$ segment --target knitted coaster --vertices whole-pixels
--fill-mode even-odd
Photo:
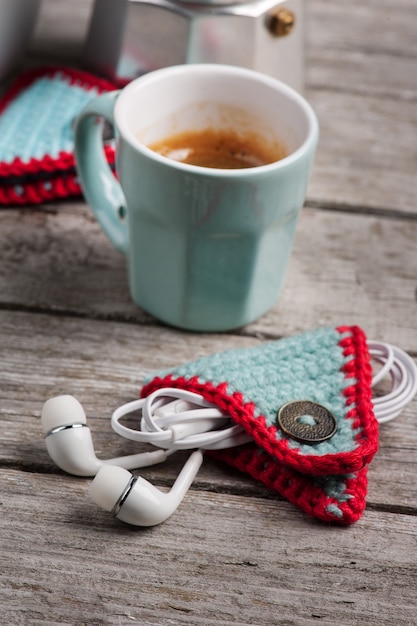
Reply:
[[[36,204],[60,198],[81,195],[81,188],[75,171],[74,142],[74,120],[84,106],[100,93],[116,89],[113,84],[85,72],[72,69],[52,68],[40,68],[23,73],[0,101],[0,204],[11,205]],[[110,163],[114,162],[114,149],[109,145],[105,145],[106,157]]]
[[[147,381],[141,392],[142,398],[163,387],[174,387],[196,392],[226,412],[252,436],[255,443],[211,453],[216,457],[248,473],[279,493],[311,515],[322,520],[349,524],[359,519],[366,505],[367,467],[378,448],[378,424],[373,413],[371,398],[372,372],[365,334],[358,326],[334,328],[321,328],[315,331],[265,344],[259,347],[224,352],[166,371]]]

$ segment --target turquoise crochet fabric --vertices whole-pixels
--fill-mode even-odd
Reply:
[[[359,519],[364,509],[367,486],[367,467],[378,448],[378,424],[373,413],[370,386],[372,375],[366,337],[359,327],[344,326],[336,328],[321,328],[301,335],[263,344],[253,348],[231,350],[205,357],[148,378],[141,394],[144,398],[157,389],[173,387],[195,392],[224,411],[252,437],[254,443],[209,453],[218,459],[246,472],[300,507],[309,514],[322,520],[348,524]],[[336,430],[331,429],[328,439],[314,442],[305,438],[300,442],[291,430],[283,432],[277,415],[284,405],[299,401],[313,402],[326,408],[336,423]],[[298,415],[297,420],[312,419],[311,426],[315,426],[313,417]]]
[[[33,205],[64,198],[80,196],[82,192],[81,185],[76,172],[74,130],[75,120],[85,105],[99,94],[115,89],[111,83],[86,72],[71,68],[42,67],[31,69],[21,74],[0,99],[0,205],[12,206],[17,205]],[[106,157],[110,165],[114,164],[115,158],[114,144],[106,142],[104,146]]]
[[[74,84],[62,74],[58,72],[52,77],[44,77],[37,80],[12,101],[0,117],[0,161],[11,163],[15,158],[19,158],[24,162],[29,162],[32,158],[41,159],[47,155],[56,159],[62,151],[71,152],[74,148],[74,136],[73,127],[74,119],[85,105],[98,94],[97,88],[87,90]]]
[[[353,383],[352,379],[346,379],[341,367],[353,357],[345,357],[340,343],[341,334],[333,328],[323,328],[302,335],[264,344],[255,348],[232,350],[207,357],[168,371],[157,373],[161,377],[169,373],[176,377],[190,378],[197,375],[201,383],[210,382],[216,386],[227,380],[228,386],[228,394],[239,392],[243,394],[243,403],[251,402],[255,403],[255,417],[264,416],[268,426],[276,425],[278,408],[286,403],[295,399],[308,399],[324,406],[330,410],[337,420],[338,428],[334,436],[329,440],[313,446],[300,443],[294,440],[288,440],[288,445],[293,448],[297,448],[304,454],[321,455],[353,450],[359,445],[355,440],[357,432],[345,418],[347,407],[341,390]],[[285,437],[281,430],[276,430],[275,437],[280,440]]]

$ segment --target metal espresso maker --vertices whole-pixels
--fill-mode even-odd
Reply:
[[[304,84],[304,30],[305,12],[304,0],[131,0],[96,0],[85,47],[84,62],[87,67],[121,84],[149,71],[167,66],[188,63],[220,63],[251,68],[279,79],[302,92]]]

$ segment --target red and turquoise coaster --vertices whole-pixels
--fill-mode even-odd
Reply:
[[[198,393],[227,413],[251,435],[255,443],[211,453],[217,458],[246,472],[276,491],[314,517],[327,521],[349,524],[359,519],[366,505],[367,481],[367,468],[378,448],[378,423],[374,415],[371,398],[372,369],[365,334],[358,326],[334,328],[322,328],[301,335],[264,344],[259,347],[228,351],[213,355],[160,374],[147,382],[142,390],[142,398],[163,387],[174,387]]]
[[[81,195],[81,187],[76,173],[74,151],[74,120],[87,103],[101,93],[115,89],[115,85],[108,81],[96,77],[86,72],[65,68],[39,68],[22,74],[0,101],[0,205],[20,205],[37,204],[57,199]],[[109,144],[104,147],[109,163],[114,163],[114,148]]]

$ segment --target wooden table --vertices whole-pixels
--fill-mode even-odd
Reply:
[[[367,508],[361,520],[346,529],[318,523],[256,482],[207,459],[179,510],[165,524],[148,530],[131,529],[97,508],[88,497],[89,480],[66,476],[49,460],[41,434],[40,413],[45,399],[61,393],[72,393],[84,404],[93,433],[97,454],[105,458],[135,450],[112,433],[109,418],[114,407],[137,396],[145,374],[227,348],[259,345],[267,339],[284,337],[323,325],[360,324],[370,338],[392,342],[417,357],[417,6],[414,0],[348,0],[341,2],[309,0],[307,96],[319,116],[321,127],[320,145],[306,205],[300,220],[284,293],[272,311],[242,330],[221,335],[183,333],[159,324],[131,303],[126,280],[125,259],[110,246],[85,203],[77,200],[31,208],[4,208],[0,212],[1,495],[0,624],[155,625],[176,624],[209,625],[417,625],[417,400],[413,401],[396,421],[381,427],[379,451],[370,468]],[[28,58],[33,65],[52,60],[69,65],[79,60],[92,0],[45,0]],[[158,486],[170,486],[186,456],[181,455],[141,473]]]

